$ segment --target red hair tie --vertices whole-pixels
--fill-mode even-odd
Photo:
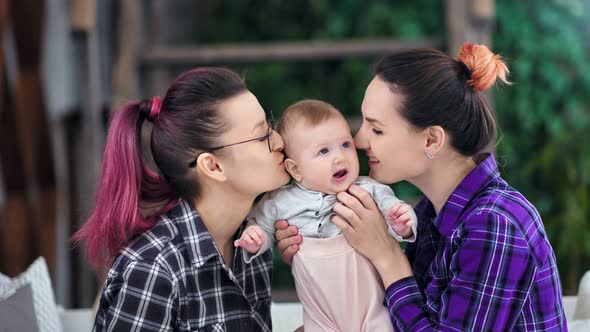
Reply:
[[[152,98],[152,101],[150,111],[148,117],[149,120],[153,122],[157,120],[159,116],[161,109],[161,107],[162,103],[161,98],[156,96]]]

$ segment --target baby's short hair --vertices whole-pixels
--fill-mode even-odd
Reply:
[[[282,135],[286,135],[291,127],[299,121],[303,121],[309,126],[314,127],[328,120],[336,118],[344,119],[344,117],[339,110],[330,104],[319,100],[310,99],[306,99],[297,102],[288,107],[283,113],[277,125],[277,131]]]

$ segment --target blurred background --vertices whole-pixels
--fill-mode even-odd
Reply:
[[[166,87],[177,74],[189,68],[204,65],[223,65],[238,71],[264,107],[279,116],[284,108],[301,98],[318,98],[332,103],[347,115],[354,130],[360,124],[359,111],[365,87],[372,77],[372,64],[382,55],[414,47],[436,47],[454,56],[464,41],[484,43],[506,58],[514,85],[497,89],[485,96],[496,110],[501,132],[496,152],[504,178],[537,206],[557,256],[564,294],[573,295],[583,272],[590,269],[590,93],[590,0],[540,0],[522,1],[500,0],[261,0],[257,1],[179,0],[0,0],[0,272],[12,276],[20,274],[37,256],[44,256],[48,262],[57,302],[66,307],[89,307],[101,286],[102,278],[88,267],[81,252],[68,241],[88,215],[99,176],[101,155],[110,114],[117,111],[126,101],[165,94]],[[293,285],[288,268],[275,257],[274,299],[293,300]],[[410,202],[418,200],[420,193],[406,182],[392,186],[399,196]],[[361,174],[367,174],[366,161],[361,159]]]

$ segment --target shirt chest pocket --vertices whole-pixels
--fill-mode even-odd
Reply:
[[[436,268],[432,272],[433,274],[429,276],[430,281],[428,283],[425,292],[426,297],[428,306],[437,312],[438,312],[441,306],[441,298],[443,294],[447,289],[449,287],[450,279],[446,266],[440,263],[441,257],[436,257],[435,264]]]
[[[442,295],[444,291],[447,287],[446,282],[442,279],[442,283],[436,279],[433,279],[425,291],[426,295],[427,304],[433,311],[439,312],[441,305],[440,301]]]

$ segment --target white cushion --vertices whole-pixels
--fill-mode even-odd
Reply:
[[[590,271],[587,271],[582,278],[579,285],[577,299],[576,308],[573,317],[574,320],[590,320]]]
[[[63,327],[63,332],[69,332],[90,331],[92,330],[94,321],[94,314],[93,310],[89,308],[77,309],[65,309],[58,305],[58,310],[61,320]]]
[[[573,320],[573,316],[576,308],[577,296],[563,296],[562,299],[563,306],[567,322]]]
[[[568,331],[573,332],[586,332],[590,331],[590,319],[587,319],[583,320],[579,320],[569,321],[567,322],[568,326]]]
[[[0,276],[0,294],[6,294],[13,293],[20,288],[29,285],[32,291],[34,311],[38,327],[40,332],[58,331],[62,331],[62,325],[57,311],[57,307],[55,303],[53,291],[46,263],[43,257],[39,257],[31,264],[27,270],[16,277],[11,279],[3,275]],[[19,320],[19,317],[14,318]]]

